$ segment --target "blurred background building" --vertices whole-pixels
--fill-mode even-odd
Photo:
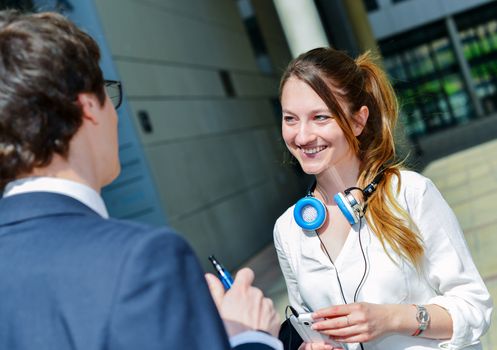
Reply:
[[[497,2],[488,0],[202,0],[2,0],[0,6],[33,10],[56,10],[66,14],[98,40],[103,52],[102,67],[107,77],[123,80],[126,98],[120,113],[120,151],[123,168],[121,176],[103,191],[112,216],[156,224],[168,223],[186,236],[201,258],[221,251],[227,266],[237,267],[271,242],[273,220],[302,193],[305,182],[296,168],[284,163],[284,150],[279,131],[278,79],[282,71],[291,58],[312,47],[330,45],[356,55],[368,49],[379,51],[401,101],[405,153],[411,153],[410,162],[419,169],[431,160],[494,137],[497,133],[497,10]]]
[[[425,162],[481,142],[493,139],[497,133],[497,122],[495,118],[497,110],[497,5],[496,1],[480,0],[452,0],[448,1],[416,0],[365,0],[369,20],[383,57],[384,65],[392,79],[402,105],[404,125],[411,141],[419,146],[418,151],[425,153]]]
[[[207,255],[217,254],[230,270],[243,265],[272,242],[272,231],[274,220],[303,194],[307,181],[295,166],[286,161],[280,133],[280,115],[278,97],[279,76],[291,58],[315,46],[330,45],[354,56],[368,49],[378,52],[399,96],[402,108],[399,147],[416,169],[421,170],[432,161],[497,137],[497,0],[142,0],[0,0],[0,8],[12,7],[30,11],[56,10],[64,13],[96,38],[102,49],[102,66],[106,78],[122,80],[126,97],[120,111],[120,155],[123,167],[120,177],[102,192],[112,216],[158,225],[168,223],[188,239],[207,268]],[[278,278],[279,268],[274,266],[268,284]],[[497,280],[497,265],[489,269],[492,281]],[[473,219],[463,216],[475,228],[481,227]]]
[[[112,217],[142,221],[156,225],[167,223],[187,238],[207,268],[209,255],[215,254],[230,268],[238,267],[271,242],[274,220],[301,192],[300,177],[293,166],[282,166],[284,146],[281,141],[278,93],[279,75],[292,57],[272,1],[222,0],[77,0],[4,1],[4,6],[16,5],[25,9],[61,11],[96,38],[102,50],[102,68],[107,79],[122,80],[126,97],[119,111],[120,155],[123,167],[120,177],[102,191]]]

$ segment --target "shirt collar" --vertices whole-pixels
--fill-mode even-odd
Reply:
[[[5,197],[23,193],[36,192],[47,192],[56,193],[68,196],[77,200],[84,204],[96,212],[104,218],[109,218],[109,215],[102,197],[94,190],[89,186],[73,181],[64,179],[49,177],[30,177],[26,178],[15,180],[6,185],[3,195]]]

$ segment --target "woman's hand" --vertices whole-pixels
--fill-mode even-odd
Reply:
[[[299,350],[343,350],[343,348],[340,348],[334,347],[331,345],[320,342],[321,343],[305,343],[304,341],[298,349]]]
[[[394,319],[392,311],[394,307],[393,305],[385,305],[366,303],[361,302],[352,304],[342,305],[338,305],[318,310],[312,315],[315,320],[322,319],[315,322],[312,328],[320,332],[329,336],[334,340],[338,342],[351,343],[368,342],[387,333],[392,331]]]

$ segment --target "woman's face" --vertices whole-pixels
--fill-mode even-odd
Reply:
[[[282,135],[288,149],[299,162],[304,172],[308,174],[318,175],[330,168],[339,165],[346,165],[348,161],[356,158],[341,128],[323,100],[319,96],[310,86],[295,77],[290,77],[283,86],[281,97],[282,113]]]

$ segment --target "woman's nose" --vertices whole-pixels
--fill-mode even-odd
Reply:
[[[308,144],[313,141],[314,141],[315,137],[315,135],[313,131],[311,126],[310,126],[306,123],[302,123],[299,128],[296,136],[295,141],[297,145],[304,145]]]

